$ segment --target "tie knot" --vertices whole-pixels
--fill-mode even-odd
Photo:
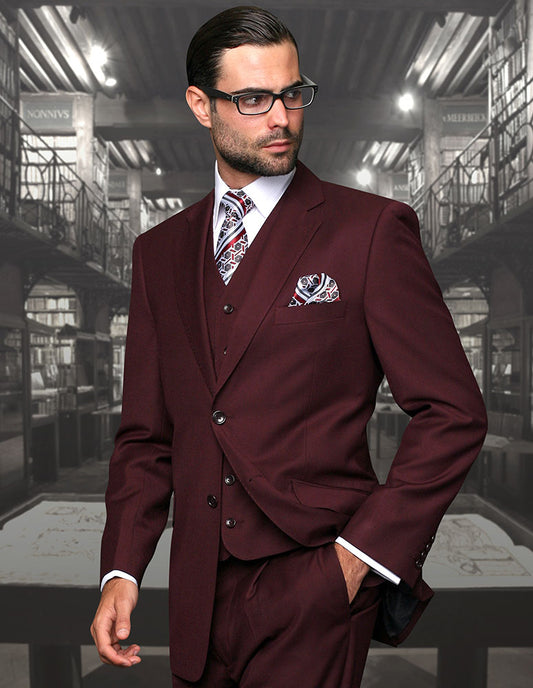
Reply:
[[[242,219],[244,216],[254,205],[252,200],[244,191],[240,190],[233,190],[226,192],[222,198],[222,202],[227,216],[235,218]]]

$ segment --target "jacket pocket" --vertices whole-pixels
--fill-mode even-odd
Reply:
[[[283,306],[275,308],[275,324],[289,324],[326,321],[335,320],[344,317],[347,301],[333,301],[335,302],[317,303],[312,303],[307,305],[295,306],[291,307],[287,306]]]

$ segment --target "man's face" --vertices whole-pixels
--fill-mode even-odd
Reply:
[[[303,136],[303,110],[287,110],[280,99],[276,100],[271,110],[261,115],[241,115],[234,103],[217,98],[215,108],[211,110],[211,133],[220,174],[226,183],[233,188],[241,188],[258,177],[286,174],[294,168]],[[245,45],[226,51],[221,60],[220,73],[216,88],[232,94],[260,89],[276,93],[300,82],[300,76],[297,50],[291,42],[285,42],[279,45],[261,46]]]

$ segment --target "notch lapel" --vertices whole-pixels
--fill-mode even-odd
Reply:
[[[207,243],[208,232],[211,231],[214,196],[213,190],[204,200],[184,212],[187,225],[176,231],[174,243],[174,278],[177,306],[189,341],[209,391],[213,393],[215,385],[215,375],[210,346],[205,310],[204,281],[204,260]]]
[[[261,251],[256,270],[250,279],[250,284],[235,320],[228,348],[228,355],[225,357],[218,376],[215,391],[218,392],[228,379],[246,350],[259,326],[271,307],[298,260],[306,248],[322,222],[322,212],[323,194],[320,180],[299,162],[296,175],[291,184],[263,227],[255,242],[261,237]],[[246,268],[244,263],[239,269]]]

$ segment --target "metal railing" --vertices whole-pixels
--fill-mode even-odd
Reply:
[[[430,187],[411,201],[420,218],[422,242],[429,258],[433,260],[447,250],[458,247],[484,231],[492,224],[503,218],[533,197],[533,105],[532,80],[504,94],[494,102],[492,120],[440,175]]]
[[[5,107],[0,110],[0,127],[19,132],[19,160],[11,161],[9,189],[16,188],[17,192],[8,196],[2,193],[2,182],[0,178],[0,196],[4,199],[3,210],[8,214],[25,222],[55,244],[68,247],[79,260],[95,265],[104,272],[129,284],[131,273],[131,250],[135,235],[124,220],[117,215],[76,173],[72,165],[67,162],[36,132],[23,121],[15,110],[0,97]]]

